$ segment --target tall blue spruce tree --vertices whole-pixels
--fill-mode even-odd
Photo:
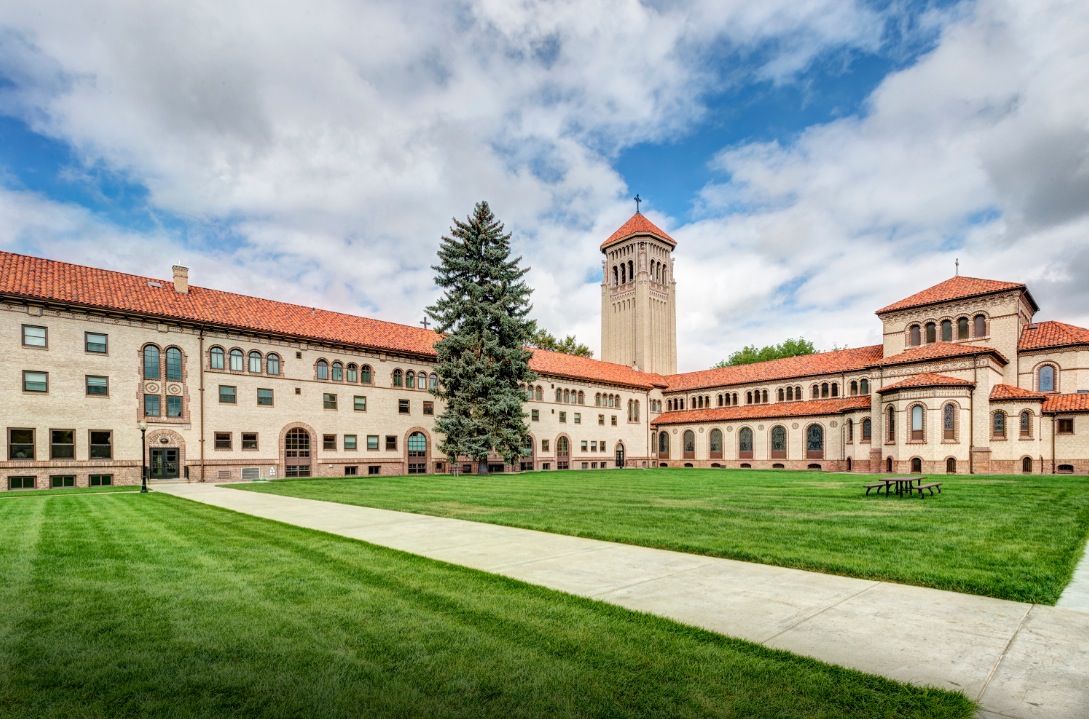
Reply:
[[[459,455],[474,459],[485,473],[488,457],[493,450],[509,464],[515,464],[530,440],[523,407],[525,396],[519,385],[537,379],[528,364],[531,352],[525,349],[532,336],[534,325],[529,319],[531,290],[523,280],[528,268],[519,267],[521,257],[510,259],[510,236],[485,202],[479,202],[465,223],[455,219],[449,236],[444,236],[438,254],[436,284],[445,291],[441,299],[425,310],[445,337],[436,345],[440,383],[434,393],[446,403],[434,426],[446,437],[438,447],[453,463]]]

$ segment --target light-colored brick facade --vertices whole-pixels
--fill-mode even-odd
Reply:
[[[533,359],[540,378],[526,389],[526,418],[534,443],[517,467],[492,458],[493,470],[674,466],[782,468],[939,473],[1089,473],[1089,357],[1089,330],[1056,323],[1032,323],[1037,307],[1025,286],[956,277],[877,312],[884,328],[881,345],[732,368],[677,374],[672,239],[637,215],[606,242],[602,298],[603,354],[614,364],[538,351]],[[152,478],[227,481],[252,478],[451,472],[454,468],[437,452],[433,418],[443,406],[427,389],[436,380],[432,335],[413,328],[194,288],[191,296],[185,268],[175,268],[173,281],[156,281],[0,252],[0,336],[7,338],[1,361],[0,489],[139,482],[142,464],[141,422],[147,422],[144,445]],[[473,463],[459,459],[457,471],[477,471]],[[240,312],[216,309],[234,303]]]

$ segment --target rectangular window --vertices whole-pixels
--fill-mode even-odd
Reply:
[[[103,376],[85,376],[85,383],[86,395],[91,396],[108,396],[108,378]]]
[[[581,424],[581,413],[574,413],[573,416],[573,423],[576,424]]]
[[[591,451],[593,452],[597,452],[598,450],[598,442],[596,441],[592,441],[591,444]]]
[[[532,409],[531,412],[531,421],[535,422],[539,421],[539,410],[537,409]]]
[[[50,459],[74,459],[74,430],[66,429],[50,431]]]
[[[85,351],[91,353],[106,354],[108,351],[108,335],[101,333],[85,332]]]
[[[617,417],[618,416],[615,415],[611,416],[611,425],[613,426],[617,426],[618,422]]]
[[[232,433],[228,432],[216,432],[214,435],[214,448],[217,450],[232,450]]]
[[[423,415],[434,415],[434,403],[431,401],[423,401]]]
[[[66,488],[75,487],[75,477],[72,475],[52,475],[50,478],[50,488]]]
[[[581,443],[580,448],[582,452],[587,452],[588,450],[588,441],[582,439]]]
[[[1058,434],[1074,434],[1074,418],[1063,418],[1058,420]]]
[[[599,413],[598,418],[598,423],[601,427],[605,425],[605,415]]]
[[[378,465],[369,465],[368,468],[368,475],[380,475],[381,471],[381,467]]]
[[[285,476],[294,478],[297,477],[311,477],[311,469],[310,465],[287,465],[285,469]]]
[[[254,432],[243,432],[241,435],[241,450],[258,450],[258,433]]]
[[[257,388],[257,406],[273,406],[274,402],[274,393],[273,389],[263,388]]]
[[[582,462],[581,465],[581,469],[585,470],[589,468],[589,463],[587,462]]]
[[[549,440],[547,439],[542,439],[541,442],[541,448],[542,452],[548,452],[549,450]]]
[[[353,451],[357,449],[357,435],[351,434],[344,434],[344,449]]]
[[[358,466],[344,466],[344,476],[358,476]]]
[[[24,392],[44,393],[48,391],[48,373],[35,371],[23,371],[23,388]]]
[[[161,415],[160,397],[157,395],[144,395],[144,415],[150,417],[157,417]]]
[[[173,417],[177,418],[182,416],[182,397],[178,396],[167,396],[166,401],[167,417]]]
[[[365,412],[367,409],[367,400],[366,396],[355,396],[353,400],[354,411],[361,412]]]
[[[21,429],[9,428],[8,433],[9,459],[13,460],[28,459],[32,460],[35,459],[35,429]]]
[[[323,393],[323,408],[337,410],[337,395],[332,393]]]
[[[327,451],[333,451],[337,450],[337,434],[325,434],[323,437],[323,449]]]
[[[101,474],[97,475],[90,475],[88,483],[89,487],[109,486],[113,486],[112,475],[108,474]]]
[[[8,486],[9,490],[31,489],[35,489],[35,477],[31,476],[12,476],[8,478]]]
[[[398,410],[399,414],[410,414],[410,409],[409,400],[405,399],[400,399],[398,402]]]
[[[219,403],[227,403],[236,404],[236,387],[234,386],[219,385]]]
[[[28,347],[43,348],[47,348],[48,344],[47,339],[47,327],[24,325],[22,327],[22,344]]]
[[[407,468],[408,470],[408,474],[426,474],[426,463],[410,463]]]
[[[89,459],[112,459],[112,432],[107,430],[89,430]]]
[[[377,451],[379,448],[379,436],[375,435],[368,435],[366,438],[366,449],[372,451]]]
[[[564,411],[560,411],[559,414],[559,422],[562,423],[566,423],[566,412]]]
[[[388,451],[397,451],[397,437],[393,435],[387,435],[385,438],[385,449]]]

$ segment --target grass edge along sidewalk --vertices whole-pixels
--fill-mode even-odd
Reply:
[[[489,523],[867,579],[896,582],[1010,600],[1053,605],[1069,583],[1089,536],[1089,483],[1082,477],[1042,475],[1012,476],[956,475],[943,477],[943,494],[927,499],[865,495],[864,486],[875,475],[831,474],[808,472],[671,468],[667,469],[545,472],[480,476],[421,475],[289,480],[239,485],[232,488]]]
[[[336,536],[277,523],[163,495],[118,494],[102,496],[54,496],[0,504],[0,520],[10,543],[0,558],[0,600],[7,609],[0,617],[0,713],[7,717],[190,716],[277,717],[316,715],[327,717],[435,715],[457,717],[619,716],[884,717],[968,718],[975,705],[961,694],[902,684],[574,596]]]

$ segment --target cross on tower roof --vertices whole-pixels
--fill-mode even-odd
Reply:
[[[423,329],[428,329],[429,327],[429,320],[425,315],[425,318],[419,323],[425,328]]]
[[[642,198],[640,197],[638,193],[637,193],[635,197],[633,198],[636,204],[636,213],[638,214],[640,211],[640,203],[642,202]]]

